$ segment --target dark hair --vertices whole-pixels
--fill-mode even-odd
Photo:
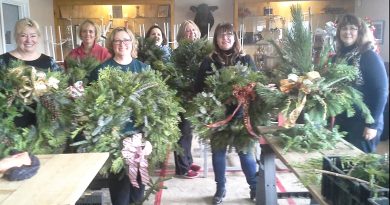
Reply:
[[[162,45],[166,45],[167,43],[167,39],[165,34],[161,28],[157,25],[154,25],[150,27],[145,36],[145,38],[150,38],[151,33],[154,28],[156,28],[160,30],[161,31],[163,42],[162,40]]]
[[[233,62],[241,53],[242,55],[242,49],[237,34],[234,30],[234,28],[232,24],[228,23],[221,23],[219,24],[218,24],[216,28],[215,27],[213,42],[214,48],[214,52],[218,57],[220,61],[228,65],[232,65],[235,63]],[[229,32],[233,33],[234,37],[234,41],[235,41],[232,47],[228,52],[232,54],[232,56],[230,59],[231,62],[223,62],[222,58],[223,59],[226,59],[222,56],[226,55],[226,51],[224,51],[219,48],[217,39],[219,34],[226,33],[224,32]]]
[[[355,43],[356,46],[358,47],[360,51],[364,51],[368,49],[372,49],[374,46],[375,41],[369,32],[370,32],[366,23],[361,19],[354,15],[350,14],[346,14],[342,16],[337,20],[337,33],[336,31],[337,51],[339,51],[344,47],[345,47],[342,41],[341,42],[340,34],[341,28],[347,25],[353,25],[358,27],[358,37]]]

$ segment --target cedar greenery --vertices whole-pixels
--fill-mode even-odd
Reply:
[[[93,57],[87,57],[82,59],[77,59],[67,58],[66,61],[67,68],[66,71],[69,75],[70,76],[69,83],[72,84],[78,81],[83,81],[84,85],[88,83],[87,79],[91,71],[92,71],[101,63]]]
[[[344,137],[346,133],[338,131],[337,127],[335,127],[330,130],[325,127],[325,122],[320,123],[311,121],[311,120],[308,114],[305,114],[305,124],[297,125],[293,127],[288,129],[284,129],[277,131],[271,134],[274,136],[280,137],[281,142],[284,144],[283,152],[286,152],[290,150],[302,152],[309,152],[325,150],[330,149],[334,149],[338,141]]]
[[[117,69],[109,67],[99,72],[99,80],[91,83],[91,85],[85,88],[85,93],[83,97],[76,99],[74,112],[75,122],[78,128],[73,134],[74,138],[80,131],[86,139],[73,144],[82,152],[110,152],[110,158],[101,171],[104,174],[109,172],[118,173],[123,167],[124,163],[121,156],[122,139],[131,133],[122,133],[122,129],[127,122],[133,121],[136,127],[142,127],[147,139],[153,144],[153,151],[150,158],[151,167],[157,163],[165,160],[168,151],[174,147],[179,137],[178,120],[178,113],[183,111],[179,104],[174,100],[175,92],[169,89],[162,79],[160,74],[156,71],[150,70],[140,73],[125,72]]]
[[[220,70],[215,69],[215,75],[208,76],[205,81],[207,87],[205,92],[199,93],[195,96],[191,105],[186,115],[192,123],[194,127],[194,131],[198,133],[200,138],[206,140],[211,140],[212,146],[217,147],[229,145],[235,146],[238,150],[246,152],[251,150],[248,150],[255,141],[250,135],[245,128],[241,114],[237,114],[234,119],[227,124],[217,128],[208,128],[206,125],[226,119],[228,111],[230,114],[236,107],[238,103],[232,94],[233,92],[233,85],[245,86],[249,83],[256,82],[256,89],[264,86],[259,82],[264,82],[265,78],[262,73],[252,70],[246,66],[237,64],[236,66],[230,66]],[[265,125],[269,125],[270,121],[270,116],[269,112],[273,110],[265,104],[263,99],[258,94],[254,101],[250,101],[250,108],[249,112],[253,127],[256,133],[256,126]]]
[[[70,122],[72,118],[69,114],[71,109],[71,102],[67,97],[67,93],[65,89],[67,86],[68,76],[60,72],[46,72],[46,78],[52,77],[59,80],[58,89],[52,89],[39,98],[33,94],[29,95],[29,101],[17,94],[18,90],[26,86],[24,79],[28,79],[31,75],[32,67],[24,65],[21,61],[16,61],[11,64],[10,68],[4,68],[0,70],[0,143],[0,158],[7,155],[14,149],[26,151],[35,154],[39,154],[62,153],[65,147],[65,144],[71,131]],[[24,110],[35,114],[37,119],[36,124],[25,128],[16,127],[14,123],[14,118],[22,116]],[[17,69],[21,72],[16,75],[10,70]]]
[[[321,76],[319,80],[311,81],[312,85],[307,85],[311,92],[307,96],[307,101],[305,105],[304,112],[308,113],[313,121],[320,121],[326,117],[333,117],[345,111],[349,117],[355,115],[355,106],[362,111],[367,123],[372,123],[373,119],[368,108],[363,101],[361,92],[352,87],[352,83],[359,73],[356,67],[347,65],[345,61],[334,63],[330,62],[328,54],[330,46],[326,44],[321,52],[320,60],[317,64],[312,61],[312,43],[310,31],[303,26],[303,18],[301,6],[297,5],[291,6],[292,24],[291,30],[285,31],[286,37],[280,41],[280,47],[274,40],[272,42],[278,53],[281,61],[280,65],[272,71],[273,81],[280,87],[279,80],[286,79],[289,74],[295,74],[298,76],[304,76],[313,71],[318,72]],[[281,112],[286,116],[294,109],[303,95],[302,91],[293,90],[289,93],[284,95],[276,92],[268,93],[276,95],[277,101],[274,101],[274,106],[280,108]]]

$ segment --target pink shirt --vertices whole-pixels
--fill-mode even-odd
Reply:
[[[78,59],[83,59],[89,56],[92,56],[96,58],[101,63],[110,58],[111,58],[111,55],[107,49],[95,43],[94,44],[92,47],[91,52],[88,54],[85,53],[83,49],[83,42],[80,46],[74,49],[68,54],[67,58]],[[65,62],[65,66],[66,68],[66,64]]]

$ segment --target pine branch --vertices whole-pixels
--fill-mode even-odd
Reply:
[[[362,183],[367,184],[374,187],[375,188],[381,189],[385,189],[386,188],[375,184],[371,184],[370,182],[354,177],[343,174],[341,174],[329,171],[324,170],[314,169],[313,171],[317,173],[320,173],[334,176],[350,180],[356,181]]]

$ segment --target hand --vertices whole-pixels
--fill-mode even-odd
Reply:
[[[10,168],[15,167],[20,167],[23,165],[31,165],[31,160],[27,152],[23,152],[10,156],[9,156],[0,160],[0,173],[2,173],[6,171]]]
[[[370,128],[366,127],[365,128],[363,132],[363,136],[366,140],[370,141],[368,140],[371,140],[376,137],[377,133],[377,130],[375,129]]]

